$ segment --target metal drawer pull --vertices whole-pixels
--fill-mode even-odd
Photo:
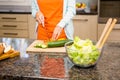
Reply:
[[[87,22],[89,20],[87,19],[81,19],[77,18],[73,20],[77,20]]]
[[[17,25],[3,25],[3,27],[17,27]]]
[[[18,33],[2,33],[5,35],[18,35]]]
[[[80,21],[85,21],[85,22],[89,20],[87,19],[80,19]]]
[[[16,20],[16,18],[6,17],[2,17],[2,19],[9,19]]]

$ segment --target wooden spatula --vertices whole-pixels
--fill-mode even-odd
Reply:
[[[113,20],[112,22],[112,18],[109,18],[106,24],[101,36],[99,40],[96,45],[97,48],[100,49],[102,48],[108,37],[113,28],[117,21],[117,19],[113,19]]]
[[[105,35],[111,24],[112,20],[112,18],[109,18],[108,20],[102,33],[99,40],[98,41],[96,45],[97,48],[99,48],[102,41]]]

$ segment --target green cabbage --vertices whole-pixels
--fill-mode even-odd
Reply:
[[[94,64],[99,57],[100,56],[100,52],[93,43],[90,39],[83,40],[76,36],[73,41],[73,43],[70,47],[69,45],[69,49],[67,49],[68,55],[72,60],[75,64],[86,65]]]

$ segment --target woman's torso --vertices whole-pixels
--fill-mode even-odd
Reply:
[[[54,29],[58,23],[59,23],[63,16],[62,17],[63,13],[63,0],[37,0],[40,11],[43,13],[45,21],[44,20],[45,26],[45,28],[43,28],[41,24],[39,24],[38,31],[38,39],[47,39],[47,40],[51,38],[52,36],[52,32],[53,34]],[[66,36],[64,32],[64,28],[59,38],[66,38]]]

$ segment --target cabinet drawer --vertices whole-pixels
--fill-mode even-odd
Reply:
[[[107,42],[120,42],[120,24],[116,24],[112,31],[108,37]],[[99,24],[98,27],[98,39],[99,39],[103,30],[105,26],[105,24]]]
[[[28,24],[25,22],[1,22],[0,25],[0,29],[28,29]]]
[[[0,21],[18,21],[27,22],[28,20],[27,21],[28,17],[28,16],[24,14],[0,14]]]
[[[26,30],[0,30],[0,36],[3,37],[17,37],[24,38],[28,38],[28,31]]]
[[[91,15],[87,16],[88,15],[77,15],[79,16],[75,16],[73,19],[74,29],[74,36],[78,36],[82,39],[90,39],[94,41],[98,40],[97,39],[97,15],[93,15],[95,16]]]

